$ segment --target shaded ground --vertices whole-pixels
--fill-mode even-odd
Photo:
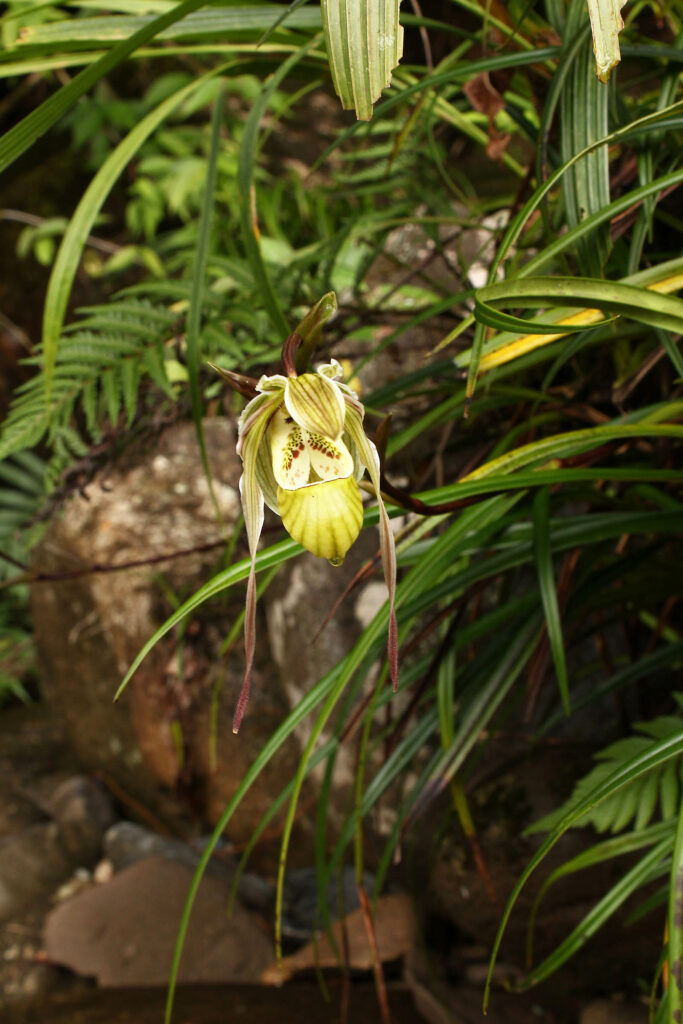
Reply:
[[[81,887],[92,887],[92,872],[78,863],[88,856],[82,832],[71,846],[71,861],[64,853],[65,825],[54,820],[54,789],[77,769],[44,705],[6,710],[0,715],[0,908],[4,908],[0,925],[0,1020],[9,1024],[161,1024],[164,989],[99,989],[46,960],[44,922],[51,909]],[[456,870],[447,864],[449,847],[442,844],[442,862],[431,864],[431,892],[412,893],[424,925],[422,937],[408,958],[387,968],[393,1024],[473,1024],[482,1020],[481,999],[490,946],[500,910],[489,904],[476,871],[467,865],[467,854],[450,847],[460,862]],[[646,1005],[632,1002],[640,978],[646,982],[661,938],[657,915],[629,930],[614,923],[559,974],[528,994],[510,995],[497,985],[486,1024],[636,1024],[647,1019]],[[281,988],[240,985],[197,985],[180,992],[173,1021],[182,1024],[293,1022],[331,1024],[342,1019],[343,983],[338,974],[328,975],[329,1003],[312,976],[298,977]],[[490,837],[481,829],[488,863],[500,893],[505,897],[528,855],[500,832],[501,822],[492,821]],[[538,936],[540,948],[559,942],[591,904],[578,902],[581,882],[565,887],[562,897],[541,920]],[[347,1020],[353,1024],[381,1021],[371,973],[354,975]],[[501,961],[499,982],[514,976],[520,965],[526,914],[523,909],[513,917]],[[609,997],[596,1016],[586,1016],[594,999]],[[631,1003],[612,1000],[614,992],[630,994]],[[451,919],[433,917],[439,904]]]
[[[43,920],[50,903],[50,890],[60,884],[59,869],[54,875],[50,863],[46,861],[46,828],[50,820],[46,807],[49,791],[76,769],[63,744],[59,726],[37,705],[0,711],[0,864],[6,865],[11,855],[12,867],[18,862],[27,885],[22,893],[6,878],[0,900],[4,909],[0,919],[0,1012],[14,999],[33,998],[60,981],[58,973],[40,962]]]
[[[175,1024],[223,1024],[243,1021],[249,1024],[272,1024],[276,1022],[303,1021],[307,1024],[334,1024],[341,1020],[342,991],[339,983],[330,982],[328,1000],[313,980],[278,989],[244,986],[198,986],[178,990],[173,1018]],[[26,1011],[10,1013],[5,1024],[159,1024],[163,1018],[166,994],[161,990],[136,989],[124,991],[94,991],[68,995],[53,999],[48,1006],[40,1004]],[[555,1019],[530,1001],[502,995],[486,1020],[511,1024],[535,1021],[550,1024]],[[348,1024],[378,1024],[380,1017],[376,995],[372,982],[354,982],[349,991]],[[423,1024],[425,1018],[418,1013],[410,989],[403,984],[393,984],[387,989],[393,1024]],[[464,988],[459,997],[457,1015],[451,1018],[459,1024],[470,1024],[481,1019],[480,992]]]
[[[312,982],[276,990],[245,986],[202,986],[178,991],[174,1020],[179,1024],[224,1024],[228,1021],[268,1024],[277,1021],[304,1021],[308,1024],[331,1024],[339,1018],[339,992],[331,992],[329,1003],[325,1001],[318,986]],[[123,991],[96,991],[63,997],[52,1001],[48,1007],[39,1005],[30,1010],[10,1014],[6,1024],[158,1024],[163,1018],[165,995],[163,990],[138,989]],[[349,1020],[355,1024],[374,1024],[378,1019],[377,999],[372,984],[365,983],[361,986],[353,986],[350,993]],[[409,992],[404,988],[390,990],[390,1004],[395,1024],[421,1024],[422,1019],[414,1008]]]

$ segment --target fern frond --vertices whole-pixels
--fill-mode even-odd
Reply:
[[[580,819],[578,827],[591,825],[599,832],[622,832],[631,822],[636,830],[645,828],[655,816],[658,803],[661,820],[672,819],[678,812],[683,759],[676,757],[661,767],[644,774],[623,786]],[[680,732],[683,721],[683,715],[659,716],[650,722],[637,723],[635,728],[641,735],[627,737],[615,742],[593,756],[598,763],[588,774],[578,781],[568,801],[551,813],[532,825],[527,831],[531,833],[552,830],[573,807],[577,806],[594,787],[604,781],[622,765],[670,736]]]
[[[120,390],[118,382],[118,376],[111,367],[103,372],[100,379],[100,383],[102,390],[102,396],[108,420],[112,423],[116,423],[118,420],[121,406],[120,397]]]
[[[159,334],[159,325],[146,322],[139,318],[117,318],[108,311],[88,317],[81,323],[83,327],[92,331],[103,332],[115,336],[117,332],[132,332],[138,338],[156,339]],[[168,325],[174,321],[172,317]]]
[[[126,302],[117,301],[116,305],[80,307],[77,312],[81,315],[89,314],[93,319],[102,318],[105,312],[110,320],[118,324],[132,323],[136,324],[155,323],[162,326],[171,326],[178,317],[172,310],[155,306],[150,301]],[[169,296],[178,297],[178,282],[165,282],[169,289]],[[80,328],[87,325],[87,321],[82,321],[75,326]],[[145,291],[149,292],[151,282],[144,286]],[[127,294],[122,291],[121,295]]]
[[[39,510],[46,491],[46,464],[32,452],[25,452],[0,464],[0,549],[20,561],[24,561],[30,546],[28,525],[34,520]],[[0,558],[0,579],[4,578],[10,571],[14,571],[7,561]]]
[[[83,310],[84,317],[64,333],[54,374],[53,387],[49,405],[45,403],[43,378],[39,373],[17,389],[0,436],[0,462],[13,454],[35,446],[47,436],[59,463],[69,454],[79,456],[87,442],[99,439],[103,422],[117,423],[123,407],[129,425],[135,416],[141,379],[147,375],[168,398],[175,397],[164,368],[164,346],[171,337],[178,318],[174,312],[145,300],[127,299],[98,307],[88,307]],[[78,410],[82,411],[84,424],[82,437],[74,427],[71,419]],[[39,366],[42,358],[39,351],[26,360],[27,365]]]
[[[129,358],[123,362],[121,368],[121,375],[120,379],[123,401],[126,413],[126,425],[130,426],[133,421],[137,407],[137,400],[140,382],[140,366],[138,362]]]
[[[121,297],[134,297],[138,295],[145,295],[174,303],[180,300],[190,300],[191,286],[187,281],[165,280],[162,281],[151,281],[126,287],[117,294]],[[207,292],[204,301],[215,306],[220,304],[219,300]]]
[[[0,464],[10,456],[34,447],[46,438],[54,451],[49,477],[54,481],[59,468],[68,465],[67,453],[80,458],[79,447],[100,441],[106,424],[116,426],[123,417],[130,428],[137,413],[142,384],[147,379],[171,402],[178,397],[167,372],[167,358],[177,359],[184,342],[184,315],[191,288],[186,280],[149,281],[126,289],[105,304],[79,308],[77,320],[63,331],[53,375],[50,402],[46,406],[41,349],[37,349],[23,362],[39,372],[15,390],[12,404],[0,432]],[[208,290],[204,298],[206,318],[202,331],[202,350],[210,359],[218,355],[222,365],[241,368],[274,356],[283,339],[272,339],[268,325],[241,296],[239,304],[226,292]],[[242,272],[236,261],[229,266],[237,275]],[[219,275],[227,268],[213,268]],[[234,334],[225,328],[229,323]]]

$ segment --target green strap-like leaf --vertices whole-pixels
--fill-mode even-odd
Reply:
[[[170,11],[150,21],[128,38],[123,40],[91,66],[83,70],[67,85],[46,100],[0,139],[0,173],[25,152],[35,141],[55,124],[76,102],[84,94],[106,74],[125,60],[137,49],[171,25],[203,5],[206,0],[185,0]]]
[[[489,271],[489,283],[496,282],[498,269],[519,237],[530,216],[541,203],[546,195],[567,171],[572,166],[599,147],[650,128],[666,116],[679,112],[683,107],[682,101],[663,110],[639,119],[593,143],[555,171],[545,182],[541,183],[524,206],[509,224]],[[680,169],[628,194],[612,202],[603,210],[595,213],[547,246],[522,269],[522,274],[529,276],[542,265],[550,261],[581,238],[587,236],[599,225],[615,216],[639,200],[678,184],[683,177],[683,173]],[[468,404],[474,394],[486,333],[484,325],[478,324],[475,331],[469,364],[466,388]]]
[[[675,837],[670,882],[668,917],[668,964],[669,1024],[675,1024],[680,1020],[683,1007],[683,994],[681,988],[681,974],[683,958],[683,924],[681,911],[683,904],[683,805],[679,809]]]
[[[373,104],[379,97],[383,89],[390,84],[392,72],[401,58],[403,47],[403,29],[399,22],[399,0],[322,0],[323,27],[334,87],[345,109],[355,109],[358,120],[371,120]]]
[[[525,991],[547,978],[572,956],[578,952],[585,944],[616,912],[634,892],[668,872],[668,860],[673,842],[673,836],[669,835],[646,854],[612,887],[604,895],[564,940],[533,970],[515,986],[515,991]]]
[[[683,751],[683,729],[680,732],[659,743],[628,761],[611,774],[608,778],[594,787],[583,800],[568,811],[546,839],[530,861],[516,884],[505,908],[496,937],[491,957],[484,999],[484,1013],[487,1009],[493,970],[503,935],[513,907],[521,890],[532,873],[563,834],[586,813],[619,790],[623,786],[654,768],[680,756]]]
[[[244,129],[239,157],[237,181],[240,201],[240,217],[243,243],[248,261],[262,301],[274,328],[280,335],[283,342],[289,333],[289,327],[272,284],[261,251],[254,187],[254,171],[258,149],[260,123],[274,92],[294,66],[305,57],[315,40],[302,46],[284,62],[263,86],[253,104]]]
[[[559,305],[582,308],[596,307],[613,314],[620,314],[650,326],[683,334],[683,300],[650,289],[622,283],[584,278],[534,277],[525,279],[514,279],[486,286],[477,293],[475,304],[475,315],[481,320],[495,317],[494,304],[536,307],[546,305]],[[528,322],[518,319],[518,330],[530,333]],[[506,317],[508,329],[516,318]],[[532,331],[543,325],[535,324]]]
[[[596,77],[590,47],[587,40],[572,60],[569,86],[563,90],[560,101],[561,121],[560,143],[562,161],[569,162],[573,156],[608,134],[608,104],[609,92]],[[566,174],[563,191],[568,227],[575,227],[592,214],[608,206],[610,199],[608,148],[602,145],[571,166]],[[610,251],[609,227],[603,223],[587,238],[582,239],[578,247],[582,271],[590,276],[600,277]]]
[[[140,147],[152,133],[179,105],[208,79],[220,73],[228,65],[221,65],[195,80],[166,99],[145,117],[136,126],[119,144],[106,159],[84,193],[69,223],[54,264],[48,286],[43,319],[43,349],[45,388],[48,402],[59,342],[72,284],[80,261],[82,251],[98,213],[118,178]]]
[[[598,310],[584,309],[582,313],[573,313],[568,318],[566,309],[551,308],[534,320],[521,339],[519,333],[521,325],[518,319],[513,317],[511,323],[516,320],[513,331],[500,330],[487,341],[480,363],[480,373],[507,362],[548,343],[564,334],[565,324],[578,330],[597,327],[600,317]],[[671,294],[683,288],[683,258],[679,257],[623,278],[617,283],[644,287],[660,293]],[[665,347],[679,374],[683,377],[683,363],[670,334],[658,330],[659,339]],[[454,358],[455,366],[468,367],[471,351],[466,349]],[[479,322],[489,325],[489,310],[479,309]],[[446,338],[437,348],[441,347],[450,339]],[[506,315],[496,310],[496,316]]]
[[[199,379],[200,369],[201,328],[206,269],[211,239],[211,225],[214,209],[218,162],[220,147],[220,133],[223,117],[225,98],[225,86],[222,82],[214,102],[204,195],[198,228],[198,238],[195,254],[191,293],[187,318],[186,340],[187,344],[187,366],[193,419],[204,471],[218,522],[222,519],[213,484],[202,424],[203,406]]]
[[[533,935],[540,906],[549,889],[559,880],[572,874],[635,852],[659,842],[671,836],[673,826],[669,820],[644,828],[637,828],[632,831],[595,844],[566,861],[552,872],[544,881],[534,901],[529,917],[527,932],[526,960],[528,964],[533,963]]]
[[[287,16],[289,29],[320,30],[320,11],[313,7],[292,13],[282,12],[277,4],[264,4],[259,6],[233,6],[197,12],[186,17],[157,35],[164,40],[191,39],[229,40],[265,32],[270,35]],[[31,46],[55,50],[75,42],[82,44],[113,42],[129,38],[153,21],[149,15],[127,16],[115,16],[107,15],[26,26],[17,45],[17,50]]]
[[[561,617],[554,576],[549,526],[550,509],[549,504],[549,488],[540,488],[535,498],[533,515],[534,525],[534,550],[541,597],[545,615],[548,634],[562,700],[566,713],[570,714],[569,686],[563,638]]]

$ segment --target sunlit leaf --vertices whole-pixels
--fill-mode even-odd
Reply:
[[[623,21],[620,10],[625,6],[626,0],[587,0],[592,31],[597,77],[604,83],[608,82],[612,70],[621,59],[619,44],[619,35],[623,27]]]
[[[392,73],[401,58],[403,47],[403,28],[399,22],[399,0],[322,0],[323,25],[334,87],[342,102],[343,109],[354,109],[359,120],[370,120],[374,103],[391,81]]]

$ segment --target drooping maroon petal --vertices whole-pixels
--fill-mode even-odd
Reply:
[[[247,590],[244,627],[245,655],[245,674],[233,721],[233,733],[238,732],[248,701],[255,648],[256,577],[255,564],[258,543],[264,520],[264,502],[263,493],[257,481],[256,466],[258,452],[273,412],[281,399],[276,395],[260,395],[248,405],[241,417],[238,449],[243,462],[243,472],[239,486],[251,561]]]
[[[248,581],[245,611],[244,632],[245,654],[245,673],[243,683],[236,707],[233,722],[233,734],[238,733],[248,703],[255,648],[256,579],[254,557],[252,556],[251,570]]]
[[[399,650],[397,621],[394,607],[396,586],[396,554],[393,534],[380,491],[380,476],[379,459],[374,445],[367,437],[363,428],[360,402],[345,395],[347,408],[345,428],[358,450],[359,455],[369,474],[378,503],[379,516],[380,548],[389,601],[389,615],[387,653],[388,665],[394,692],[398,690],[398,658]]]

